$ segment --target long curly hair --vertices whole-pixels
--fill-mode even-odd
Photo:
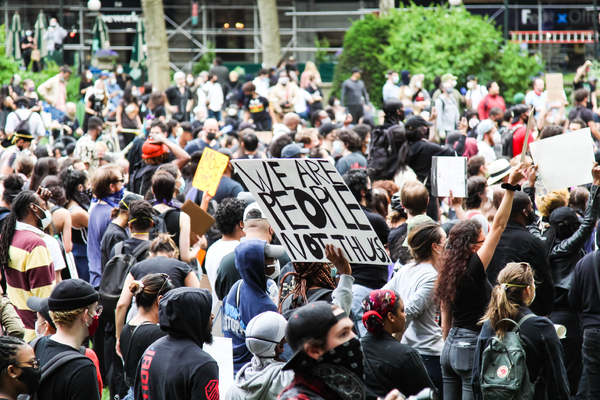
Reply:
[[[453,304],[458,286],[466,270],[470,259],[473,253],[471,246],[476,243],[482,229],[480,223],[474,220],[466,220],[458,223],[453,227],[449,233],[446,247],[444,251],[442,267],[438,275],[435,291],[435,298],[440,302],[447,305]]]

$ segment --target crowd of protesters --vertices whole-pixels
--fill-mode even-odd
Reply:
[[[549,192],[540,185],[530,157],[518,158],[528,142],[588,127],[596,143],[600,140],[595,85],[586,62],[576,73],[573,99],[547,100],[543,76],[532,79],[530,92],[504,100],[498,82],[479,83],[476,76],[457,77],[449,73],[436,77],[388,70],[381,112],[372,106],[358,67],[343,84],[339,96],[324,97],[319,70],[309,61],[301,71],[293,57],[251,76],[227,68],[217,57],[211,69],[196,76],[176,71],[171,88],[155,91],[150,81],[138,87],[122,69],[83,74],[79,91],[86,113],[78,120],[75,103],[67,102],[66,85],[72,73],[68,67],[39,87],[16,76],[1,89],[0,218],[0,259],[2,292],[0,308],[0,398],[12,400],[25,393],[41,399],[101,399],[103,390],[120,399],[398,399],[413,395],[451,399],[600,399],[600,281],[597,261],[600,167],[594,165],[592,184]],[[230,163],[213,197],[191,185],[205,148],[216,150],[232,159],[323,158],[334,164],[394,262],[387,267],[350,263],[341,249],[327,245],[327,263],[291,262],[268,219]],[[467,156],[467,197],[434,197],[430,176],[433,156]],[[231,338],[234,386],[219,390],[219,364],[204,348],[215,336]],[[516,332],[522,368],[498,364],[489,376],[489,358],[496,345],[508,343]],[[189,199],[214,217],[216,223],[204,236],[193,235],[190,216],[180,208]],[[511,392],[493,391],[487,383],[495,377],[517,379],[520,385]]]

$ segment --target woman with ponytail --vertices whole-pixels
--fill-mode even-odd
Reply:
[[[563,350],[554,325],[548,318],[534,315],[529,308],[535,297],[535,286],[533,270],[528,263],[521,262],[508,263],[500,272],[497,279],[498,283],[492,288],[491,298],[486,312],[480,322],[483,325],[478,339],[473,371],[476,394],[480,392],[478,377],[481,373],[481,357],[484,350],[493,336],[503,337],[505,333],[515,328],[515,324],[520,322],[519,333],[526,355],[526,362],[529,373],[529,378],[535,385],[534,399],[549,399],[568,400],[570,392],[566,369],[564,365]]]
[[[362,319],[363,323],[367,330],[367,334],[360,339],[364,355],[363,360],[366,386],[376,395],[383,397],[393,389],[397,389],[406,396],[416,394],[425,388],[435,388],[417,351],[408,346],[397,341],[392,335],[396,334],[401,335],[405,328],[406,318],[403,301],[397,292],[387,289],[374,290],[361,302],[364,312]]]
[[[132,388],[134,384],[135,375],[138,363],[147,347],[158,339],[166,335],[158,326],[158,306],[160,301],[165,294],[174,287],[170,280],[168,275],[163,273],[148,274],[140,280],[135,280],[130,283],[127,288],[136,299],[137,313],[123,328],[121,332],[120,348],[124,364],[125,380],[130,389],[126,399],[133,399],[133,393]]]

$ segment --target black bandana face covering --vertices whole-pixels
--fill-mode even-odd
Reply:
[[[319,363],[336,365],[347,369],[356,374],[359,378],[363,379],[363,355],[359,338],[354,337],[354,338],[328,351],[320,358]]]

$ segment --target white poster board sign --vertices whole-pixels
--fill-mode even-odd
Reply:
[[[591,170],[595,162],[593,142],[589,127],[580,130],[559,135],[533,142],[529,145],[534,162],[538,167],[538,173],[544,186],[549,191],[558,190],[593,182]]]
[[[448,197],[451,190],[454,198],[467,198],[467,157],[434,156],[432,159],[431,177],[432,181],[432,194],[437,197]]]
[[[218,365],[219,369],[219,392],[224,399],[225,395],[233,385],[234,381],[233,354],[232,347],[232,342],[231,338],[219,337],[213,337],[213,343],[209,344],[205,343],[202,349],[214,358]]]
[[[267,160],[232,160],[235,169],[266,215],[272,227],[285,247],[292,261],[305,262],[328,262],[325,253],[325,244],[331,244],[343,250],[350,263],[385,265],[391,263],[383,245],[374,231],[361,207],[331,162],[324,159],[269,159]]]

